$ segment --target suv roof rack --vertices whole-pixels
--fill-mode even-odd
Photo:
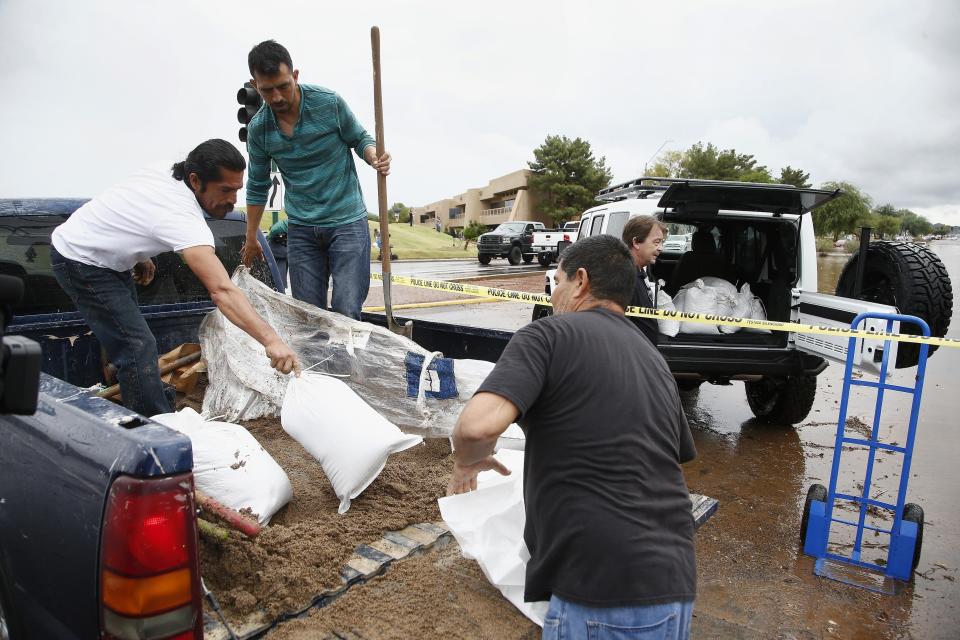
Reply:
[[[656,192],[663,192],[673,185],[679,183],[684,183],[692,185],[731,185],[729,181],[683,178],[674,178],[650,176],[643,176],[633,180],[608,187],[599,191],[596,197],[597,200],[605,202],[613,202],[627,199],[632,197],[643,199]],[[737,182],[738,186],[749,186],[787,188],[794,189],[793,185],[774,183],[755,183]]]

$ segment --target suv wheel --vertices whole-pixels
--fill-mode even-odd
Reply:
[[[518,246],[513,246],[510,251],[508,255],[508,261],[510,265],[517,265],[521,263],[522,257],[522,249]]]
[[[478,260],[480,264],[485,265],[489,265],[491,261],[491,256],[489,255],[482,254],[478,254]]]
[[[790,376],[785,378],[766,378],[759,381],[746,381],[745,387],[748,404],[755,416],[763,422],[774,424],[793,425],[805,419],[811,410],[816,392],[816,376]]]
[[[944,337],[951,321],[953,300],[952,287],[945,266],[936,254],[924,247],[910,243],[895,241],[879,241],[870,243],[867,250],[865,272],[862,290],[858,299],[895,306],[899,309],[900,313],[920,317],[928,323],[932,336]],[[837,285],[836,296],[852,297],[859,254],[855,254],[845,265]],[[899,343],[897,353],[896,368],[914,367],[918,363],[920,345],[912,343]],[[906,334],[920,335],[919,326],[909,324],[902,327],[901,331]],[[938,347],[930,346],[928,354],[932,354]]]

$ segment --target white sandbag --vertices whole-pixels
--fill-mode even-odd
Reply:
[[[523,453],[516,451],[500,451],[494,456],[513,473],[505,477],[493,471],[482,472],[477,479],[478,489],[469,493],[441,498],[438,502],[442,518],[449,527],[466,558],[476,560],[487,578],[506,598],[534,623],[542,626],[548,606],[547,602],[524,603],[525,570],[530,555],[523,539],[525,516],[522,488]]]
[[[423,442],[420,436],[406,434],[372,408],[342,381],[332,377],[318,374],[304,373],[298,378],[291,379],[285,393],[281,411],[281,422],[283,429],[319,461],[340,502],[338,512],[342,514],[348,510],[352,500],[362,493],[382,471],[389,455]]]
[[[261,524],[267,524],[272,516],[292,499],[292,486],[286,473],[272,457],[244,427],[229,422],[206,421],[193,409],[185,408],[178,412],[155,415],[151,419],[190,437],[193,451],[193,473],[197,488],[225,506],[238,511],[249,508]]]
[[[750,297],[750,301],[749,310],[745,318],[760,320],[766,320],[767,316],[763,302],[757,297],[751,294]],[[757,328],[747,327],[742,330],[748,333],[770,334],[772,330]]]
[[[684,311],[688,313],[705,314],[717,314],[718,310],[717,298],[712,289],[706,287],[702,279],[698,279],[683,287],[684,297]],[[719,334],[717,325],[694,322],[682,322],[679,332],[686,334]]]
[[[680,321],[672,319],[661,319],[657,319],[659,333],[672,337],[676,336],[680,329]],[[657,300],[656,305],[659,310],[673,311],[677,310],[673,300],[661,287],[657,292]]]
[[[465,401],[470,399],[495,366],[495,363],[480,360],[470,359],[454,359],[454,376],[459,397]]]
[[[700,279],[703,284],[703,286],[715,289],[719,294],[723,294],[732,298],[738,297],[739,293],[734,283],[719,277],[710,276],[706,276]]]
[[[730,313],[733,317],[740,318],[748,318],[751,312],[753,299],[754,297],[749,287],[748,283],[744,283],[739,291],[736,295],[736,304]],[[742,329],[738,326],[720,325],[719,329],[721,333],[728,334],[734,333]]]

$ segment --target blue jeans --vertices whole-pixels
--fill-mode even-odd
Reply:
[[[370,240],[368,223],[365,218],[342,226],[326,228],[301,225],[290,223],[288,229],[288,264],[292,294],[294,298],[359,320],[362,305],[368,294],[370,279]],[[332,277],[332,299],[328,308],[328,287]]]
[[[630,607],[588,607],[564,600],[554,595],[550,600],[542,631],[542,640],[685,640],[689,638],[693,601]]]
[[[88,324],[118,370],[118,377],[124,406],[145,416],[171,412],[172,408],[165,394],[160,377],[156,341],[139,309],[135,285],[129,272],[120,272],[88,265],[65,258],[51,247],[51,262],[55,278]]]

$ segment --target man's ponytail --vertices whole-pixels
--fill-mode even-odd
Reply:
[[[188,176],[196,173],[203,189],[208,182],[220,180],[222,167],[232,171],[243,171],[246,167],[246,162],[238,150],[230,143],[221,139],[211,139],[197,146],[187,157],[184,161],[175,163],[172,167],[172,178],[184,182],[193,189],[188,180]]]

